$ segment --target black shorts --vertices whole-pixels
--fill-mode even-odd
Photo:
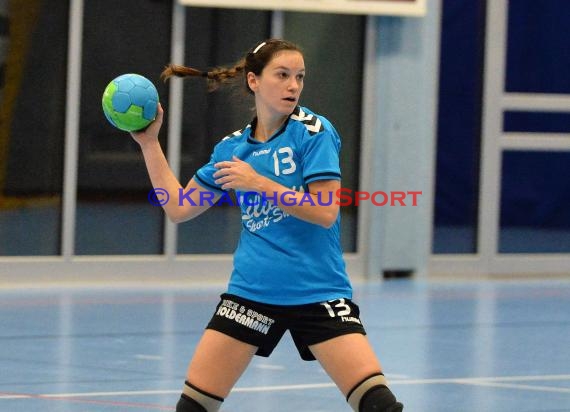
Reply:
[[[359,317],[359,307],[349,299],[337,299],[326,302],[303,305],[288,306],[264,304],[244,299],[232,294],[222,294],[214,315],[206,328],[218,331],[241,341],[258,347],[257,355],[266,357],[270,355],[286,331],[289,330],[302,360],[316,360],[308,347],[342,335],[353,333],[367,334]]]

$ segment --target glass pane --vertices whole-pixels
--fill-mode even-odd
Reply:
[[[342,186],[354,190],[367,190],[367,188],[359,188],[359,182],[361,123],[362,75],[363,71],[365,18],[361,16],[329,14],[287,12],[285,16],[285,38],[299,44],[304,52],[307,71],[305,87],[301,99],[301,104],[326,117],[331,121],[341,136],[342,141],[341,158]],[[357,228],[357,208],[353,206],[341,207],[341,239],[344,252],[356,252]],[[339,27],[342,31],[342,42],[330,33],[339,33]]]
[[[477,249],[476,239],[478,223],[479,167],[481,126],[483,50],[483,37],[485,11],[484,2],[443,0],[440,69],[435,201],[433,241],[433,253],[476,253]]]
[[[208,94],[205,82],[194,79],[188,79],[183,82],[184,96],[181,166],[180,182],[184,185],[191,178],[196,170],[208,161],[214,145],[225,136],[243,127],[252,119],[254,103],[251,97],[243,93],[241,89],[224,88]],[[187,7],[186,12],[186,44],[185,57],[187,65],[201,69],[222,65],[231,65],[242,57],[253,45],[269,36],[270,13],[262,11],[193,8]],[[236,247],[241,227],[239,208],[225,204],[211,208],[201,216],[179,226],[178,239],[178,253],[232,253]],[[213,226],[220,230],[210,230]]]
[[[567,71],[570,66],[570,49],[568,45],[568,28],[570,24],[570,2],[566,0],[518,0],[509,2],[508,36],[506,90],[513,92],[570,93],[570,78]]]
[[[559,133],[570,133],[570,113],[546,112],[526,112],[508,111],[504,113],[503,130],[506,132]]]
[[[158,80],[162,69],[170,60],[171,17],[172,3],[147,0],[100,0],[85,2],[84,34],[81,97],[81,104],[76,237],[76,253],[80,255],[113,254],[158,254],[162,252],[163,225],[164,217],[162,210],[149,204],[147,194],[152,187],[138,146],[127,133],[114,128],[106,120],[101,108],[101,96],[107,84],[116,76],[126,73],[138,73],[150,79],[157,87],[162,105],[168,102],[167,86]],[[167,127],[162,127],[160,139],[166,151]],[[132,10],[136,10],[136,19],[132,15]]]
[[[58,255],[60,251],[61,206],[65,112],[69,3],[65,1],[50,2],[44,1],[34,2],[23,7],[13,0],[8,6],[6,22],[8,26],[1,34],[0,57],[4,70],[4,80],[0,98],[0,255]]]
[[[499,253],[570,253],[570,215],[568,207],[570,203],[570,179],[568,173],[568,164],[570,164],[570,153],[564,152],[504,152],[503,163],[501,198]]]

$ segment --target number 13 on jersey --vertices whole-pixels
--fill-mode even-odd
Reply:
[[[327,310],[330,316],[330,317],[334,318],[336,316],[343,317],[341,316],[346,316],[350,315],[351,311],[350,306],[346,302],[344,298],[333,300],[321,303]]]
[[[276,176],[291,174],[296,171],[296,165],[293,159],[293,150],[289,147],[281,147],[273,153],[274,168],[274,172]]]

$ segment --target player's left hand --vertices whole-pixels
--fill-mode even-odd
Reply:
[[[218,170],[212,175],[216,178],[215,183],[220,185],[223,190],[231,189],[245,191],[250,190],[257,191],[259,187],[258,182],[261,177],[251,166],[250,164],[241,160],[235,156],[233,156],[232,160],[219,162],[214,165]]]

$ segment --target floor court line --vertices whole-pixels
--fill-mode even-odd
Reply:
[[[73,396],[69,396],[70,394],[48,394],[44,395],[40,394],[39,395],[29,394],[12,395],[6,394],[0,394],[0,400],[5,399],[45,399],[59,401],[65,401],[74,403],[89,404],[101,405],[119,407],[135,408],[140,409],[141,407],[147,409],[166,410],[170,411],[174,409],[170,406],[139,403],[119,401],[109,400],[87,399],[83,399]]]
[[[493,377],[451,378],[411,379],[395,379],[390,381],[390,385],[423,385],[446,384],[457,384],[537,391],[564,393],[570,393],[570,388],[563,388],[544,386],[517,384],[508,382],[535,381],[570,381],[570,375],[538,375],[534,376],[515,376]],[[179,394],[181,389],[172,390],[149,390],[127,391],[90,392],[68,393],[38,394],[8,393],[0,393],[0,400],[33,398],[52,399],[74,399],[92,397],[125,396],[145,396]],[[238,393],[253,392],[287,391],[334,388],[334,382],[321,383],[243,387],[235,387],[232,392]]]
[[[570,388],[566,388],[543,386],[516,384],[503,383],[499,382],[472,381],[470,382],[457,382],[458,384],[462,384],[480,386],[490,387],[511,389],[526,390],[542,392],[567,393],[570,393]]]
[[[539,375],[517,376],[487,377],[448,378],[436,378],[414,379],[397,379],[389,380],[390,385],[404,385],[427,384],[442,384],[451,383],[474,384],[480,382],[492,384],[494,382],[510,382],[533,381],[563,381],[570,380],[570,375],[562,374],[564,375]]]

